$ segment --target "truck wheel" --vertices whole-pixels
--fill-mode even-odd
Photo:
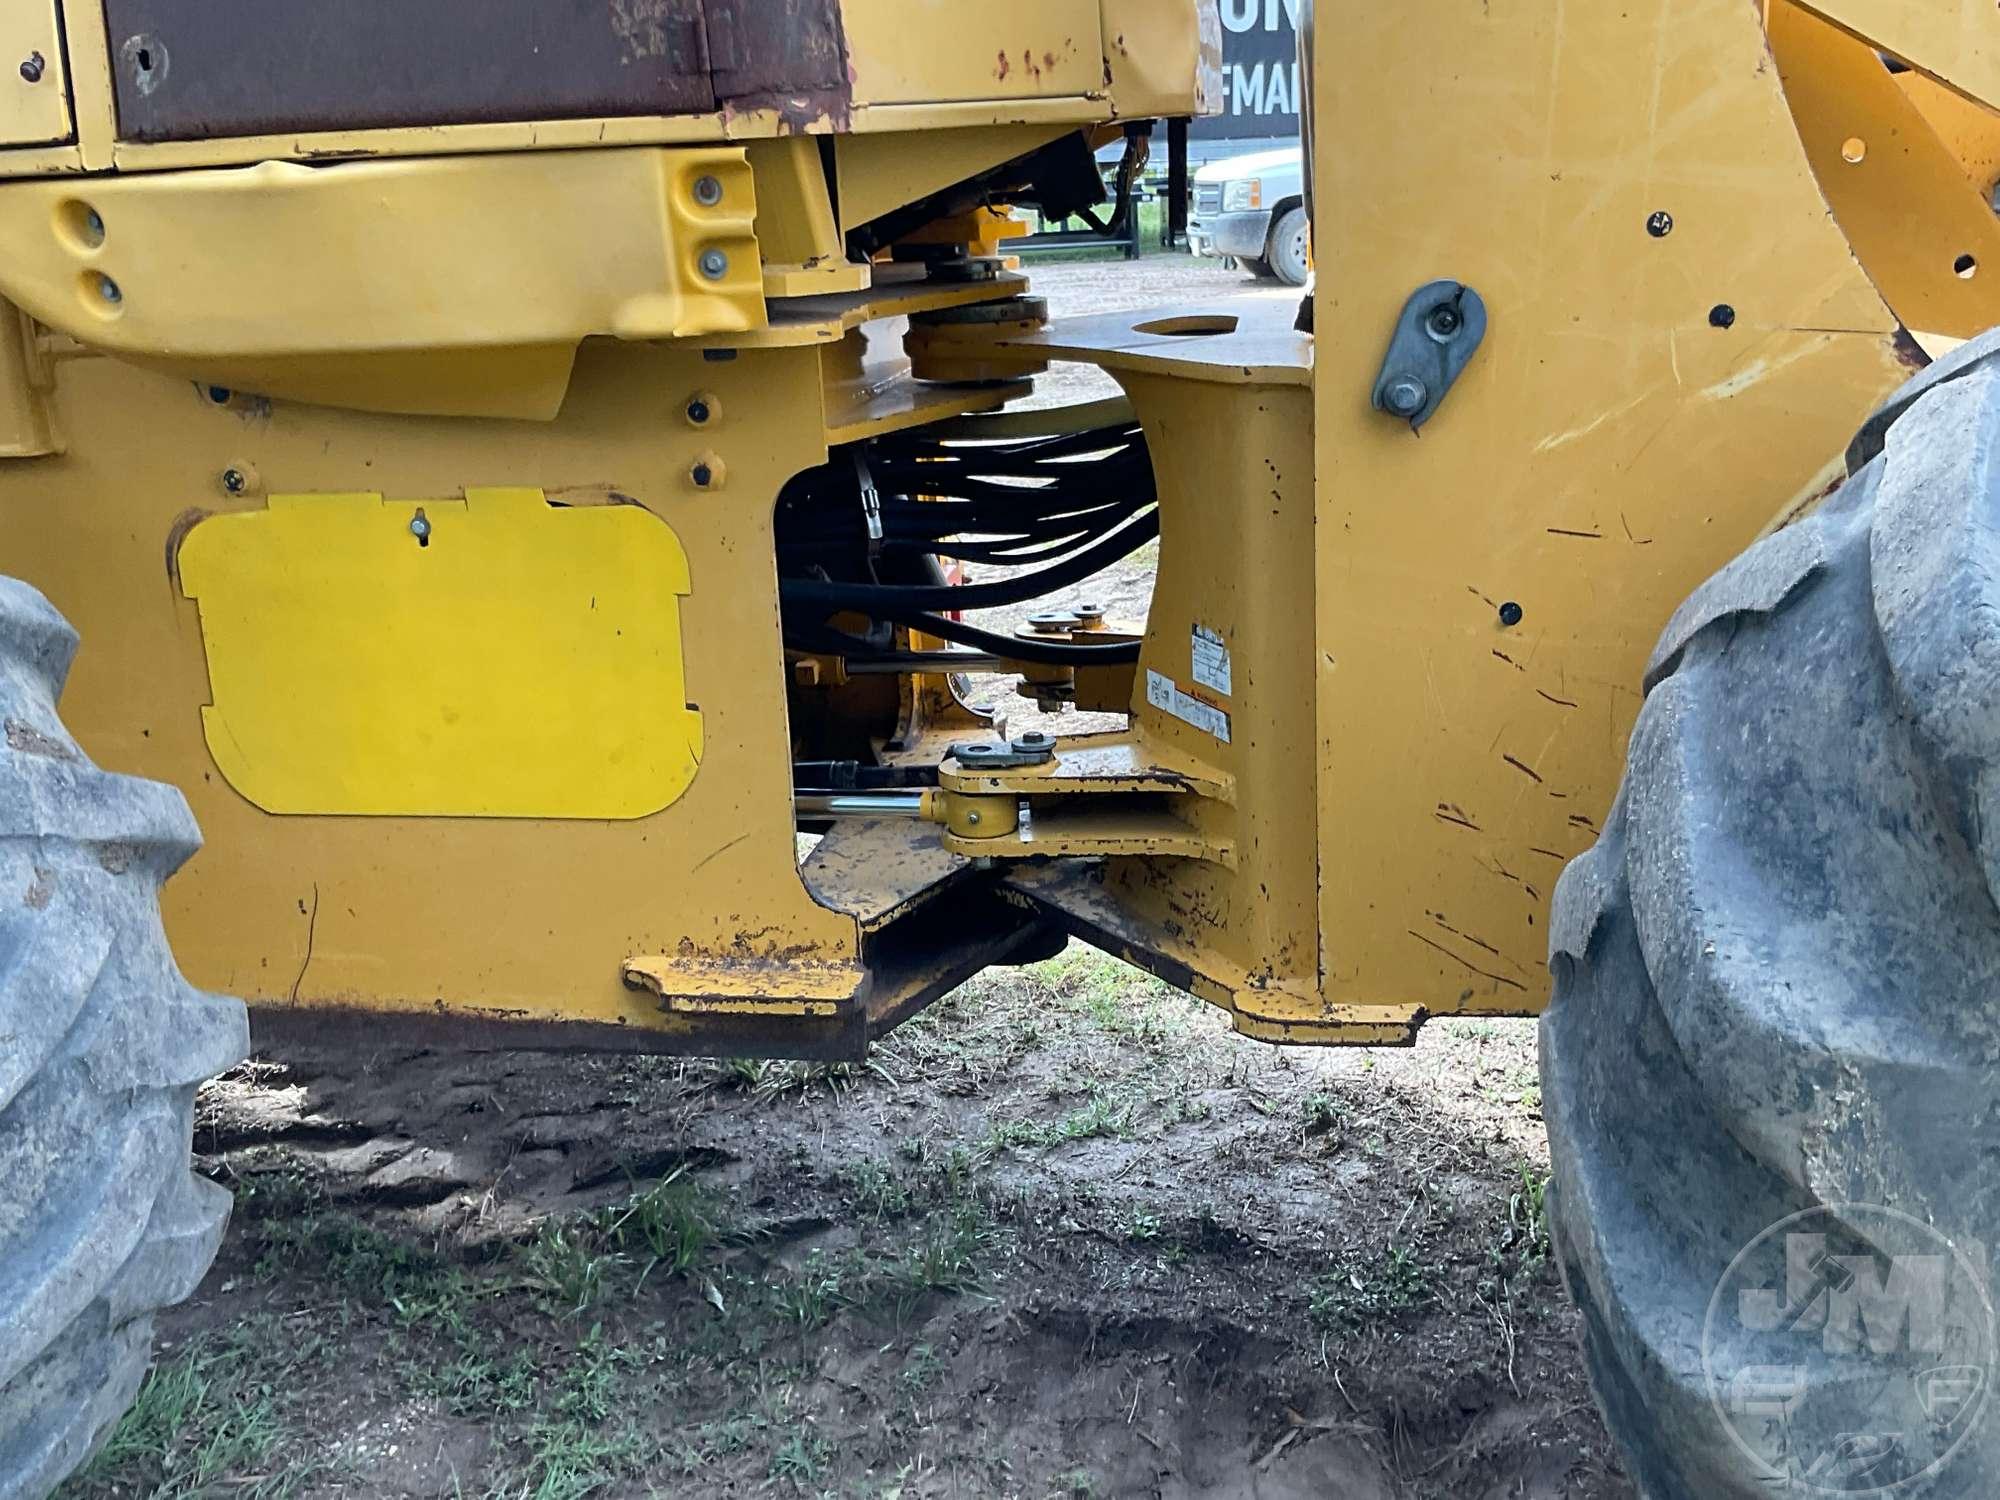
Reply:
[[[2000,769],[2000,367],[1988,338],[1914,380],[1855,441],[1848,480],[1814,514],[1757,544],[1690,596],[1655,648],[1622,789],[1596,847],[1570,864],[1555,893],[1550,945],[1555,997],[1541,1027],[1544,1106],[1554,1165],[1549,1217],[1600,1403],[1643,1491],[1657,1500],[1798,1494],[2000,1494],[2000,1414],[1984,1410],[1996,1370],[1986,1247],[2000,1246]]]
[[[0,579],[0,1113],[0,1500],[37,1500],[92,1454],[130,1403],[148,1364],[153,1311],[191,1293],[213,1259],[228,1217],[229,1194],[190,1171],[194,1086],[247,1052],[247,1022],[240,1002],[199,993],[181,976],[166,943],[158,906],[158,887],[199,845],[186,801],[172,788],[97,770],[62,726],[55,706],[77,639],[41,594],[16,580]]]
[[[1304,286],[1309,268],[1308,244],[1309,234],[1308,218],[1304,206],[1295,206],[1278,216],[1272,227],[1268,241],[1265,262],[1277,279],[1290,286]]]

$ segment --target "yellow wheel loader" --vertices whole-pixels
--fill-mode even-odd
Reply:
[[[1400,1045],[1432,1016],[1541,1014],[1558,1242],[1602,1406],[1651,1496],[1995,1491],[2000,1469],[1987,1246],[2000,1240],[2000,850],[2000,376],[1999,11],[1983,0],[1501,0],[1327,7],[1306,25],[1316,288],[1303,312],[1270,298],[1053,321],[1006,249],[1017,207],[1124,223],[1149,160],[1184,187],[1184,124],[1218,104],[1220,23],[1208,0],[350,0],[15,0],[0,18],[0,573],[0,1038],[0,1497],[40,1496],[103,1439],[145,1369],[152,1313],[198,1282],[225,1227],[227,1197],[188,1170],[193,1087],[259,1041],[423,1035],[445,1045],[846,1058],[971,975],[1082,938],[1184,987],[1271,1043]],[[1084,579],[1156,544],[1156,583],[1143,619],[1076,608]],[[1063,734],[972,709],[973,672],[1109,727]],[[1107,371],[1120,397],[1054,408],[1028,399],[1052,362]]]

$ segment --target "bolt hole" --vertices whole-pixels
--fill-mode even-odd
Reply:
[[[153,56],[150,48],[142,47],[136,52],[136,62],[141,72],[151,72],[153,67]]]
[[[105,239],[105,225],[98,212],[89,204],[79,200],[70,200],[63,203],[58,211],[57,225],[60,236],[76,251],[89,252],[101,247]]]
[[[111,277],[95,271],[86,271],[81,276],[80,287],[85,306],[98,316],[107,318],[119,316],[123,310],[124,294],[116,281]]]
[[[1708,320],[1711,326],[1720,329],[1729,329],[1736,320],[1736,310],[1728,304],[1717,304],[1709,311]]]
[[[1971,279],[1977,272],[1977,262],[1974,256],[1970,254],[1961,254],[1953,262],[1954,273],[1961,279]]]
[[[1851,164],[1857,164],[1865,159],[1867,148],[1865,141],[1858,137],[1850,137],[1842,144],[1841,153],[1842,159]]]

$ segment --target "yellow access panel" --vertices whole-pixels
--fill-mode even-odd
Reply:
[[[201,711],[207,747],[229,785],[266,813],[632,819],[663,810],[685,791],[701,760],[701,715],[686,703],[678,598],[690,592],[687,557],[670,526],[638,504],[552,506],[539,488],[487,488],[450,499],[390,501],[377,494],[274,495],[266,509],[209,517],[188,531],[177,558],[182,589],[198,603],[213,701]]]
[[[56,144],[70,139],[72,130],[69,90],[55,0],[10,0],[0,18],[0,105],[0,147]]]

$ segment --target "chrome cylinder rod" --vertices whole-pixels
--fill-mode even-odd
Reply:
[[[844,791],[800,790],[795,793],[795,812],[800,818],[817,819],[909,817],[918,818],[924,816],[925,795],[922,789],[910,790]]]

